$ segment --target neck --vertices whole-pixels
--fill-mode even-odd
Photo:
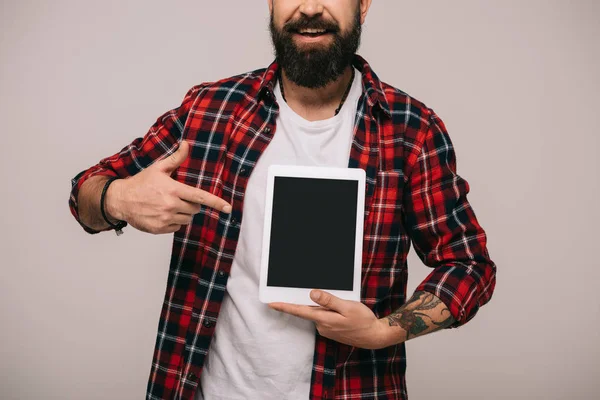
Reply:
[[[300,86],[288,79],[285,70],[282,70],[282,81],[284,88],[286,101],[291,108],[298,110],[300,114],[311,114],[317,117],[321,113],[331,116],[333,112],[339,105],[350,83],[352,76],[352,66],[348,66],[339,78],[323,87],[314,89]]]

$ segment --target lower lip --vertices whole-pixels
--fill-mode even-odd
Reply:
[[[294,33],[294,37],[295,37],[304,42],[310,43],[317,42],[321,41],[331,36],[331,33],[325,33],[321,35],[314,37],[302,35],[303,34]]]

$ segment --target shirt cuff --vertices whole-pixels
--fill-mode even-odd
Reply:
[[[446,328],[455,328],[464,324],[474,317],[479,308],[478,299],[478,290],[476,281],[462,266],[447,265],[436,267],[422,283],[417,287],[415,291],[424,291],[432,294],[440,299],[446,306],[455,320],[455,322]]]

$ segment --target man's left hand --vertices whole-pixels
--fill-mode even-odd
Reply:
[[[390,331],[389,326],[385,319],[378,319],[375,315],[367,306],[360,302],[341,299],[329,293],[319,290],[311,290],[311,299],[321,306],[308,306],[277,302],[268,304],[273,309],[315,322],[316,328],[319,334],[335,341],[356,347],[368,349],[378,349],[391,345],[387,342]]]

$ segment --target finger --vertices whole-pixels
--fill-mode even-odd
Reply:
[[[327,292],[319,290],[312,290],[310,294],[311,299],[320,305],[326,308],[337,312],[343,315],[347,315],[351,306],[351,301],[341,299]]]
[[[193,215],[188,214],[178,213],[179,214],[175,214],[169,224],[186,225],[187,225],[191,223],[193,219]]]
[[[274,303],[269,303],[269,307],[275,310],[296,316],[304,319],[313,321],[318,323],[322,321],[328,317],[325,315],[332,312],[328,311],[309,306],[299,305],[286,303],[276,302]]]
[[[200,204],[191,202],[186,200],[178,199],[174,208],[176,213],[188,214],[192,215],[196,214],[200,211],[201,207],[201,205]]]
[[[180,182],[174,181],[176,185],[176,194],[180,199],[195,203],[203,204],[207,206],[227,213],[231,212],[231,205],[224,200],[210,193],[200,189],[192,187]]]
[[[176,232],[180,230],[182,225],[176,224],[171,224],[161,233],[172,233]]]
[[[189,145],[186,140],[182,140],[178,148],[174,153],[167,157],[156,162],[157,168],[166,173],[170,174],[183,163],[188,156],[189,150]]]

